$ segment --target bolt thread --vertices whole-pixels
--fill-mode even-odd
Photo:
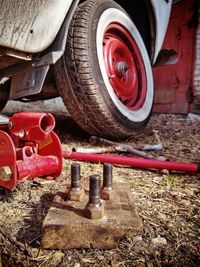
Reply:
[[[75,163],[76,164],[72,164],[71,167],[71,188],[79,188],[81,187],[80,182],[80,165]]]
[[[107,164],[106,162],[103,166],[103,187],[112,187],[112,164]]]
[[[100,199],[100,176],[98,175],[92,175],[90,176],[89,191],[89,204],[99,204],[101,200]]]

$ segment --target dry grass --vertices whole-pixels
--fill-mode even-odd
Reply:
[[[114,167],[114,180],[119,181],[127,181],[131,186],[138,212],[143,220],[144,230],[142,235],[134,238],[129,236],[124,237],[121,241],[118,248],[113,250],[75,250],[61,251],[43,250],[40,246],[40,240],[42,232],[42,223],[51,202],[54,194],[58,189],[61,181],[69,178],[69,170],[71,161],[65,161],[62,175],[57,181],[41,186],[37,186],[29,181],[24,182],[11,192],[0,189],[0,221],[1,225],[0,232],[0,266],[71,266],[75,267],[86,266],[113,266],[117,267],[128,266],[200,266],[200,183],[198,174],[182,174],[154,171]],[[153,143],[157,142],[153,130],[157,130],[160,138],[164,145],[163,155],[171,159],[184,161],[199,161],[200,155],[200,122],[188,122],[182,116],[164,115],[155,115],[152,119],[146,130],[135,134],[131,141],[138,142]],[[59,117],[56,132],[61,136],[62,143],[68,147],[87,145],[87,136],[83,134],[81,130],[72,125],[69,120],[63,117]],[[101,165],[84,163],[82,167],[82,175],[86,177],[95,172],[99,174],[103,171]],[[159,236],[164,239],[165,243],[154,245],[153,239]]]

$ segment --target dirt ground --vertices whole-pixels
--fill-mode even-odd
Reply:
[[[117,249],[110,250],[86,249],[62,251],[50,250],[43,250],[40,245],[43,221],[53,198],[54,193],[59,189],[59,185],[63,180],[68,179],[71,161],[65,160],[62,176],[58,180],[45,184],[35,183],[28,181],[20,184],[10,192],[1,188],[0,193],[0,267],[9,266],[71,266],[75,267],[88,266],[111,266],[115,267],[130,266],[200,266],[200,174],[187,174],[164,171],[134,169],[114,166],[114,180],[126,182],[130,184],[137,210],[143,222],[143,233],[135,237],[125,236],[121,241]],[[200,162],[200,122],[187,120],[184,116],[164,115],[154,115],[146,129],[137,133],[127,141],[152,144],[158,142],[154,130],[158,131],[158,135],[164,146],[164,150],[158,153],[172,160]],[[65,147],[69,149],[75,146],[88,146],[88,136],[75,126],[69,117],[56,116],[57,123],[56,131]],[[81,163],[82,176],[88,177],[92,173],[101,174],[102,168],[100,164]]]

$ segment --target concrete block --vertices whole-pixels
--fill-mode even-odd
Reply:
[[[199,69],[195,69],[194,74],[196,79],[198,79],[198,78],[200,75],[200,70]]]
[[[200,86],[199,85],[199,81],[195,80],[193,82],[193,86],[194,86],[196,90],[196,87]]]
[[[85,208],[88,201],[88,188],[84,187],[86,192],[84,200],[80,202],[74,202],[67,200],[66,185],[63,185],[60,191],[56,195],[47,215],[43,223],[43,228],[42,247],[48,249],[60,249],[62,250],[76,248],[88,248],[111,249],[117,247],[120,240],[126,233],[130,233],[133,235],[141,234],[142,230],[142,222],[135,208],[129,186],[126,184],[117,183],[112,186],[116,193],[116,198],[114,202],[104,201],[104,215],[102,219],[88,219],[85,215]]]
[[[200,68],[200,59],[197,59],[195,63],[196,65],[196,69],[199,70]]]

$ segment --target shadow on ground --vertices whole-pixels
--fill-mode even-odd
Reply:
[[[16,237],[17,241],[21,242],[28,245],[32,247],[37,247],[41,246],[39,241],[42,234],[42,227],[44,219],[52,202],[54,196],[52,194],[48,193],[43,195],[42,195],[39,202],[35,204],[32,204],[32,209],[31,209],[29,214],[24,218],[23,226],[18,232]]]

